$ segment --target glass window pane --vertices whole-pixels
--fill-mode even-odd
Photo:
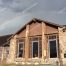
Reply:
[[[64,55],[64,58],[66,58],[66,52]]]
[[[19,48],[18,52],[19,50],[18,54],[19,52],[19,57],[23,57],[23,55],[24,47],[23,49],[24,43],[22,42],[20,42],[19,45],[18,49]]]
[[[19,50],[19,57],[23,57],[23,50]]]
[[[33,57],[38,57],[38,42],[33,42]]]
[[[23,43],[19,43],[19,48],[22,49],[23,47]]]
[[[56,40],[51,40],[53,41],[49,41],[50,45],[50,58],[56,58],[57,56],[56,44]]]

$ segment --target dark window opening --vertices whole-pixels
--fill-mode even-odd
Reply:
[[[64,55],[64,58],[66,58],[66,52]]]
[[[33,58],[37,57],[42,58],[42,37],[40,36],[36,36],[38,37],[30,37],[29,41],[30,45],[30,50],[29,48],[30,54],[30,56],[28,57]],[[36,48],[37,49],[36,52],[33,52],[34,51],[32,50],[36,50],[32,48],[35,46]],[[37,54],[35,56],[35,53]],[[33,54],[33,53],[34,53],[34,56]],[[33,44],[34,44],[34,45],[33,46]],[[37,46],[38,47],[36,47],[36,46]]]
[[[18,57],[23,57],[24,55],[24,43],[23,42],[19,42],[18,51]]]
[[[38,57],[38,42],[33,42],[33,58],[36,57]]]
[[[50,58],[56,58],[57,56],[57,51],[56,44],[56,40],[51,40],[50,42],[49,40],[50,48]]]

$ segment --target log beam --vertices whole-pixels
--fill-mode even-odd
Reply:
[[[45,37],[46,29],[46,25],[43,21],[42,24],[42,59],[44,59],[45,61],[47,53],[47,50],[46,45],[47,47],[46,40],[46,35]]]
[[[29,36],[28,38],[29,34],[29,25],[27,25],[26,28],[26,33],[25,44],[25,59],[28,59],[29,57]]]

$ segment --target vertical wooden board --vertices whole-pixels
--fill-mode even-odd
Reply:
[[[26,28],[26,33],[25,44],[26,44],[25,47],[25,59],[28,59],[29,57],[29,36],[28,38],[29,34],[29,25],[27,25]]]
[[[46,43],[46,35],[45,37],[46,31],[46,25],[43,21],[42,24],[42,57],[43,59],[47,57],[43,55],[46,55],[47,48],[45,47],[47,46]],[[45,49],[45,54],[44,52]]]

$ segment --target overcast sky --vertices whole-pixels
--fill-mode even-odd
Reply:
[[[0,35],[5,35],[9,34],[14,33],[19,30],[22,26],[33,18],[35,17],[38,18],[46,20],[54,23],[62,25],[66,25],[66,0],[0,0]]]

